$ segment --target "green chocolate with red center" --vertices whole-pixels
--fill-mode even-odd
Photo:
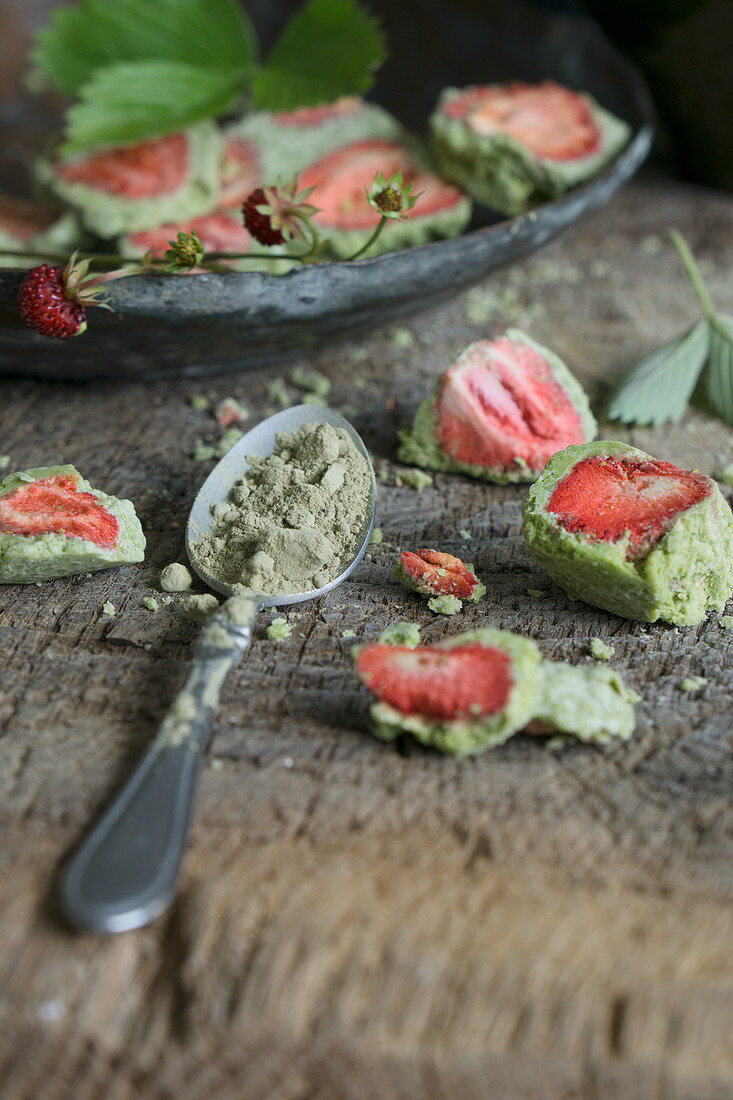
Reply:
[[[470,563],[466,564],[455,556],[431,549],[419,549],[415,551],[403,551],[400,555],[400,561],[393,570],[393,575],[405,586],[427,597],[449,595],[476,603],[485,593],[485,587],[477,578]]]
[[[30,583],[144,560],[145,538],[131,502],[110,496],[92,488],[72,465],[32,469],[11,474],[0,482],[0,583]]]
[[[520,331],[510,328],[503,337],[493,341],[483,340],[469,345],[439,380],[436,394],[426,399],[418,410],[411,431],[400,433],[401,443],[398,453],[400,461],[433,469],[461,472],[488,480],[502,482],[534,480],[552,454],[568,445],[593,438],[597,428],[584,392],[561,359]]]
[[[579,446],[571,446],[553,456],[525,498],[523,506],[523,533],[531,553],[546,571],[569,595],[627,618],[653,622],[659,619],[682,626],[699,623],[710,609],[721,610],[733,591],[733,514],[714,481],[697,471],[683,469],[619,442],[603,441]]]
[[[539,202],[555,198],[569,188],[593,176],[626,145],[631,132],[629,125],[600,107],[592,97],[548,80],[534,85],[521,82],[445,89],[430,120],[432,150],[442,174],[465,189],[476,200],[509,215],[521,213]]]

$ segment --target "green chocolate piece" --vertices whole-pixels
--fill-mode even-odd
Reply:
[[[596,455],[617,455],[649,460],[650,456],[622,442],[604,441],[570,446],[552,457],[523,501],[523,532],[528,548],[540,566],[572,597],[630,619],[651,622],[660,619],[678,625],[693,625],[701,621],[709,610],[721,610],[733,591],[733,514],[717,486],[710,479],[710,496],[679,513],[671,527],[646,555],[627,561],[627,538],[608,543],[567,531],[547,509],[547,503],[556,486],[578,461]]]
[[[614,738],[629,739],[634,730],[635,720],[633,705],[639,698],[635,693],[626,688],[619,674],[613,669],[596,666],[573,666],[564,662],[542,661],[541,676],[533,720],[544,727],[570,734],[582,741],[598,744],[606,744]]]
[[[86,227],[103,238],[111,238],[171,223],[178,223],[209,212],[215,207],[219,190],[219,165],[221,149],[221,135],[215,123],[204,119],[183,132],[188,146],[188,170],[185,180],[175,189],[151,197],[132,198],[114,194],[84,183],[64,181],[58,173],[58,164],[41,157],[34,166],[36,182],[42,192],[49,192],[63,203],[75,209]]]
[[[679,685],[680,690],[687,693],[693,693],[703,688],[708,682],[707,678],[702,676],[690,676],[684,678]]]
[[[93,572],[119,565],[141,562],[144,558],[145,538],[132,502],[114,497],[92,487],[71,464],[30,469],[9,474],[0,483],[0,499],[31,483],[45,478],[62,477],[76,481],[76,492],[91,494],[105,510],[118,521],[118,533],[113,547],[100,546],[86,538],[54,532],[26,535],[0,529],[0,583],[36,583],[70,575]]]
[[[399,432],[400,443],[397,456],[402,462],[431,469],[464,473],[476,478],[499,483],[509,483],[533,480],[537,476],[518,455],[513,468],[477,466],[455,461],[443,452],[436,437],[435,409],[437,392],[423,401],[418,409],[411,429]],[[587,396],[578,382],[561,359],[555,354],[518,329],[508,329],[505,335],[507,339],[526,345],[539,354],[549,365],[553,378],[562,387],[580,419],[583,436],[591,440],[597,432],[597,424],[590,410]],[[469,345],[457,360],[470,353],[473,345]]]
[[[141,602],[143,607],[149,611],[154,612],[158,610],[159,606],[157,599],[153,597],[144,597]]]
[[[471,720],[433,721],[417,714],[407,715],[382,702],[374,703],[370,708],[374,735],[381,740],[391,741],[404,732],[409,733],[421,743],[459,757],[481,752],[486,749],[503,743],[531,719],[536,708],[541,662],[539,651],[534,643],[515,634],[489,629],[481,629],[457,635],[438,644],[438,648],[449,650],[457,646],[476,644],[503,650],[510,658],[512,670],[512,683],[506,705],[500,712]]]
[[[451,118],[442,110],[458,95],[462,95],[465,89],[447,88],[442,92],[438,105],[429,122],[432,150],[442,175],[462,187],[477,201],[508,215],[519,214],[544,201],[554,199],[565,191],[590,178],[603,168],[627,144],[631,131],[629,125],[601,107],[587,93],[582,96],[592,114],[601,134],[600,149],[586,156],[564,161],[537,157],[523,144],[507,134],[479,134],[462,118]]]
[[[188,590],[191,587],[193,578],[190,572],[186,566],[176,562],[169,564],[162,569],[160,576],[160,586],[166,592],[180,592]]]
[[[720,625],[725,628],[729,629],[733,629],[733,615],[723,615],[720,620]]]
[[[284,617],[278,617],[273,619],[266,629],[266,635],[269,640],[275,642],[283,641],[290,637],[293,628]]]
[[[318,371],[300,366],[296,366],[289,372],[289,379],[290,383],[300,389],[326,398],[331,390],[331,382],[329,378]]]
[[[427,604],[430,610],[438,614],[453,615],[459,612],[462,608],[462,601],[454,595],[450,594],[445,594],[428,599]]]
[[[592,657],[597,660],[610,660],[613,656],[615,652],[614,647],[604,642],[601,638],[594,637],[589,640],[589,650]]]
[[[419,624],[406,621],[399,621],[385,628],[379,635],[378,640],[380,643],[393,645],[405,646],[409,648],[413,648],[420,644],[421,636],[421,629]]]
[[[399,471],[397,478],[397,485],[407,487],[419,492],[433,484],[433,478],[420,469],[408,469]]]

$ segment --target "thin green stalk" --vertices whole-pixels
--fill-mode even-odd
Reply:
[[[356,253],[347,258],[347,261],[352,261],[358,258],[367,251],[372,244],[377,240],[385,224],[389,219],[383,214],[376,228],[372,234],[362,247],[358,249]]]
[[[712,322],[717,322],[717,313],[703,280],[698,266],[687,243],[681,233],[675,229],[670,229],[668,235],[679,255],[684,269],[702,306],[706,318]]]

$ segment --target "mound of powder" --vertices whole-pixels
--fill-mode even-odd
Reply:
[[[345,430],[317,423],[304,425],[292,434],[278,433],[274,450],[269,456],[247,455],[250,468],[244,477],[235,482],[225,503],[212,506],[213,529],[192,547],[196,558],[209,573],[242,593],[270,595],[287,592],[303,592],[321,587],[338,576],[357,550],[369,512],[371,497],[370,467]]]

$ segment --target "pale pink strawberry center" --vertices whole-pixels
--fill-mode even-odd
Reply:
[[[142,199],[166,195],[175,190],[185,182],[188,169],[188,146],[185,136],[179,132],[165,137],[90,155],[77,161],[59,167],[59,177],[66,182],[83,184],[96,190],[133,199]]]
[[[194,219],[182,225],[165,225],[131,235],[130,240],[135,249],[142,251],[151,250],[154,256],[162,256],[170,246],[169,241],[175,241],[179,229],[188,233],[192,227],[206,251],[220,251],[247,252],[251,246],[252,237],[237,219],[224,213],[220,212]]]
[[[685,470],[665,461],[599,455],[586,458],[577,463],[553,490],[546,509],[558,518],[560,525],[570,532],[584,534],[598,541],[613,542],[628,536],[627,558],[631,559],[648,550],[671,528],[679,514],[708,497],[711,491],[709,479],[696,471]]]
[[[466,568],[461,560],[451,555],[428,549],[420,549],[414,552],[404,550],[400,556],[403,567],[412,580],[427,592],[431,592],[436,595],[448,594],[467,599],[472,595],[477,583],[476,579]]]
[[[30,537],[50,533],[57,533],[86,540],[106,549],[112,549],[117,541],[119,525],[115,516],[108,512],[91,493],[77,491],[77,482],[72,477],[56,475],[35,481],[0,498],[0,532]]]
[[[461,198],[461,192],[431,173],[421,170],[413,163],[408,150],[393,142],[377,140],[362,140],[350,144],[333,152],[311,165],[301,174],[299,184],[302,189],[314,185],[316,189],[309,200],[321,211],[313,218],[318,225],[345,230],[369,229],[376,226],[380,216],[367,202],[365,192],[378,172],[382,172],[387,180],[401,168],[404,183],[413,182],[412,194],[423,193],[408,215],[417,217],[433,215],[454,205]]]
[[[329,119],[351,113],[359,109],[362,102],[355,96],[344,96],[333,102],[310,107],[304,107],[289,111],[276,112],[273,116],[276,122],[282,125],[307,127],[317,125]]]
[[[584,441],[581,420],[565,391],[555,379],[548,363],[532,347],[507,339],[476,342],[445,375],[436,406],[436,434],[441,449],[454,461],[501,470],[520,470],[523,464],[531,470],[539,472],[552,454],[570,444]]]
[[[596,152],[600,146],[601,135],[590,108],[580,95],[551,81],[534,85],[520,83],[474,88],[452,100],[444,112],[450,117],[463,118],[476,133],[482,136],[504,134],[517,140],[538,157],[562,161],[584,157]]]
[[[221,191],[218,205],[222,208],[235,207],[242,203],[262,181],[262,174],[256,147],[252,142],[240,137],[228,137],[225,143],[220,176]]]
[[[433,720],[475,719],[500,712],[506,705],[512,688],[511,661],[503,650],[474,643],[449,649],[432,646],[411,648],[378,643],[362,648],[357,659],[357,670],[361,679],[379,700],[408,715],[417,714]]]
[[[49,228],[58,217],[58,213],[51,208],[36,202],[11,196],[0,196],[0,230],[6,232],[19,243],[24,243]]]

